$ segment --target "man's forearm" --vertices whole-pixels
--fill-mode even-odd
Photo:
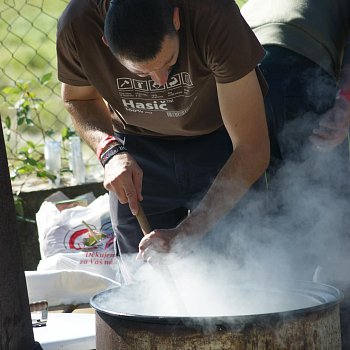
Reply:
[[[91,100],[66,100],[64,104],[66,109],[70,113],[75,129],[85,142],[95,151],[101,139],[107,135],[105,134],[113,135],[113,130],[112,121],[110,113],[103,99],[95,99]]]
[[[256,180],[260,177],[268,166],[269,158],[269,143],[263,99],[255,71],[253,69],[249,74],[237,81],[225,84],[217,84],[220,109],[226,129],[231,139],[234,151],[217,176],[205,196],[196,208],[179,226],[180,231],[201,236],[211,229],[219,219],[229,212],[242,197]]]
[[[252,185],[257,181],[267,168],[269,157],[268,146],[253,151],[249,149],[243,149],[237,148],[233,153],[219,173],[203,199],[193,211],[178,227],[183,233],[201,237],[208,231],[214,227],[217,221],[234,208],[235,204],[240,200]]]

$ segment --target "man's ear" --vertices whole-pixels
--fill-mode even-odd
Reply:
[[[176,30],[177,32],[180,28],[180,23],[179,8],[177,7],[174,8],[173,17],[173,23],[174,27]]]
[[[104,36],[102,36],[102,40],[107,47],[109,46]]]

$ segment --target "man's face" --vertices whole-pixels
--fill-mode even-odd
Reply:
[[[148,61],[142,62],[137,62],[124,58],[119,58],[119,61],[131,72],[141,77],[145,77],[149,76],[152,80],[160,86],[165,85],[169,77],[172,68],[176,63],[178,58],[179,52],[179,40],[178,35],[173,35],[171,36],[167,35],[164,39],[161,49],[154,59]]]

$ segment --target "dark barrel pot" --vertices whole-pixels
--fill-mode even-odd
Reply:
[[[105,300],[116,298],[121,288],[126,288],[130,286],[123,286],[107,290],[97,294],[91,298],[90,304],[96,311],[96,350],[110,350],[114,349],[127,350],[223,350],[312,350],[333,350],[341,349],[341,338],[339,305],[343,295],[338,289],[331,286],[317,283],[298,281],[289,286],[280,289],[262,290],[257,287],[257,294],[265,293],[268,301],[283,296],[290,299],[302,300],[301,307],[296,309],[285,308],[277,311],[265,313],[224,316],[181,316],[139,315],[121,310],[111,310]],[[249,295],[254,295],[254,291],[250,286]]]

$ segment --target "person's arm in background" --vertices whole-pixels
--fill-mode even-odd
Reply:
[[[166,252],[173,247],[173,244],[187,238],[199,238],[215,226],[216,222],[232,209],[252,185],[266,170],[269,160],[269,142],[262,93],[254,70],[239,80],[231,83],[217,84],[219,103],[223,121],[232,141],[234,151],[218,174],[208,191],[197,207],[174,229],[153,231],[142,239],[139,246],[139,259],[149,260],[157,256],[158,252]],[[186,246],[185,242],[180,248]]]
[[[310,141],[317,147],[315,148],[321,151],[330,151],[342,143],[348,136],[350,121],[350,36],[345,48],[341,73],[339,83],[339,92],[333,107],[321,116],[321,119],[319,124],[319,128],[313,130],[313,133],[310,137]]]
[[[109,135],[113,135],[113,130],[111,114],[104,100],[95,88],[91,86],[74,86],[62,83],[61,93],[65,108],[70,113],[75,129],[82,138],[96,153],[98,146],[102,139]],[[105,165],[104,178],[104,187],[108,190],[115,192],[120,202],[124,204],[128,202],[132,212],[137,213],[138,209],[138,201],[142,200],[142,171],[131,155],[126,152],[117,154]]]

